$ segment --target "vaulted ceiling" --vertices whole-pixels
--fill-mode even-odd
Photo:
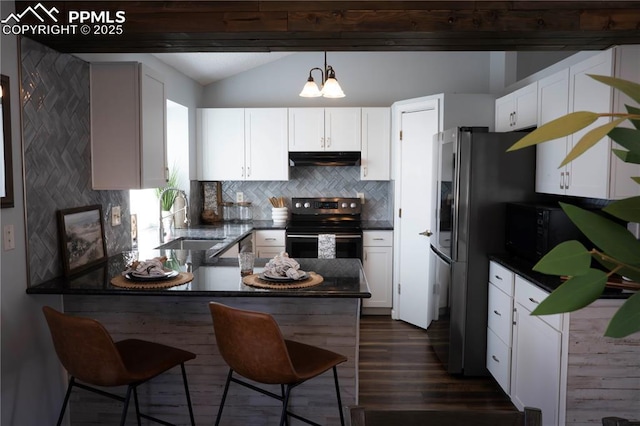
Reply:
[[[125,11],[125,21],[120,35],[96,35],[92,28],[89,35],[29,35],[34,39],[61,52],[136,52],[143,53],[166,52],[291,51],[504,51],[584,50],[602,49],[619,44],[640,44],[640,7],[637,1],[432,1],[313,1],[19,1],[15,2],[17,13],[40,3],[46,7],[56,7],[63,21],[71,10],[100,11]],[[37,22],[25,14],[23,22]]]

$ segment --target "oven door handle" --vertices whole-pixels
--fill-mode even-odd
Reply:
[[[286,236],[288,238],[301,238],[314,239],[318,239],[318,235],[303,235],[291,234]],[[352,235],[335,235],[336,240],[337,239],[362,239],[361,235],[354,234]]]

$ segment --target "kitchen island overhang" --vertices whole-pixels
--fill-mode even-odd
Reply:
[[[77,277],[52,280],[27,290],[28,294],[62,294],[64,301],[64,311],[73,315],[90,317],[102,322],[116,341],[127,338],[145,339],[176,346],[196,353],[197,357],[186,365],[197,424],[211,424],[215,418],[227,372],[227,367],[217,349],[208,303],[214,301],[240,308],[270,313],[274,316],[286,338],[325,348],[345,355],[349,360],[338,367],[343,406],[358,405],[358,388],[359,326],[361,299],[371,297],[360,259],[298,259],[303,270],[313,271],[323,276],[324,281],[316,287],[286,290],[259,289],[243,285],[236,259],[207,260],[197,252],[191,252],[193,282],[171,288],[148,290],[119,288],[110,284],[111,277],[121,272],[131,253],[126,252],[111,258],[104,266]],[[159,415],[176,424],[185,424],[186,403],[179,370],[161,378],[155,379],[140,387],[139,396],[142,411]],[[291,409],[321,424],[339,424],[339,416],[335,404],[335,393],[332,376],[329,372],[299,387],[292,395],[290,405]],[[237,386],[231,388],[225,406],[225,425],[254,425],[275,424],[279,419],[279,402]],[[120,411],[119,405],[105,405],[104,400],[85,392],[74,392],[71,401],[71,424],[112,424],[118,421]],[[154,251],[139,255],[141,260],[152,255],[167,255],[182,258],[183,253]],[[268,259],[257,259],[254,272],[259,273]],[[279,393],[279,386],[273,386],[272,392]]]

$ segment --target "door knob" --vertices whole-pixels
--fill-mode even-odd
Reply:
[[[421,235],[426,236],[428,237],[434,234],[429,230],[427,230],[418,234]]]

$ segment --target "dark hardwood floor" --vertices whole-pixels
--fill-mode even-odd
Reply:
[[[446,373],[430,346],[430,339],[425,330],[400,321],[396,321],[387,316],[363,316],[361,320],[360,334],[359,389],[360,399],[358,404],[368,410],[458,410],[481,411],[517,411],[509,399],[491,377],[468,378],[455,377]]]

